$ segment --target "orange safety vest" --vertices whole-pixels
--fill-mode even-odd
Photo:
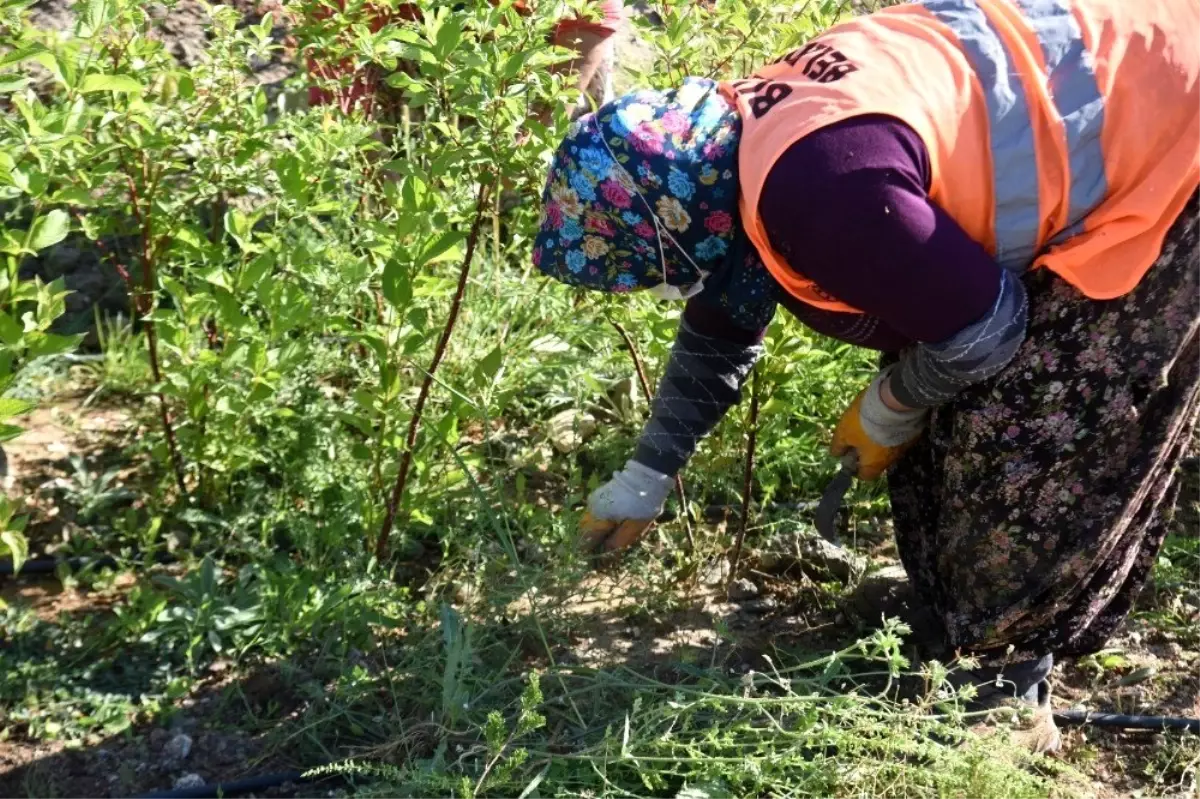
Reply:
[[[1047,266],[1094,300],[1118,297],[1134,288],[1159,255],[1166,232],[1200,183],[1200,0],[923,0],[843,22],[749,79],[722,83],[722,91],[737,106],[744,123],[739,147],[740,203],[743,225],[771,273],[790,294],[809,304],[831,310],[858,312],[805,279],[771,248],[758,213],[759,196],[770,168],[789,145],[825,126],[859,115],[884,113],[910,125],[922,139],[930,156],[930,197],[1009,271]]]

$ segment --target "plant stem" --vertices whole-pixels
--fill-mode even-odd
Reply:
[[[609,321],[621,336],[632,359],[639,382],[648,405],[653,405],[653,394],[640,357],[633,340],[623,326],[611,318]],[[681,476],[677,474],[674,479],[677,498],[680,504],[681,516],[684,523],[687,541],[691,551],[695,551],[696,547],[683,481]]]
[[[750,421],[743,479],[743,491],[741,512],[729,577],[729,585],[737,578],[749,516],[758,423],[759,393],[758,371],[754,368],[751,379],[752,384],[751,392]]]
[[[486,214],[489,185],[481,182],[473,218],[466,242],[466,248],[459,275],[458,283],[447,320],[435,349],[434,355],[423,380],[408,428],[405,448],[395,484],[388,502],[386,514],[376,543],[375,552],[377,559],[382,560],[387,556],[389,538],[405,489],[424,408],[438,368],[444,356],[461,308],[480,231]]]
[[[188,496],[185,480],[185,468],[178,446],[165,395],[161,388],[163,377],[160,361],[156,326],[153,318],[156,277],[155,248],[151,238],[152,231],[149,217],[142,209],[140,196],[135,182],[127,169],[126,175],[131,207],[142,234],[142,286],[141,295],[134,305],[142,316],[153,381],[160,388],[155,392],[159,405],[160,417],[168,447],[178,488],[183,499]],[[143,161],[143,179],[147,178],[147,165]]]

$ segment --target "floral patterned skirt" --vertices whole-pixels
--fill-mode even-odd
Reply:
[[[1176,468],[1188,449],[1200,406],[1200,251],[1198,247],[1200,205],[1194,196],[1170,231],[1159,259],[1133,292],[1112,301],[1091,301],[1047,269],[1034,270],[1025,277],[1031,311],[1027,338],[1014,360],[1001,374],[967,390],[932,414],[927,433],[888,474],[898,549],[917,595],[942,622],[950,648],[991,658],[1037,657],[1046,654],[1079,655],[1097,651],[1127,615],[1157,557],[1179,489]]]

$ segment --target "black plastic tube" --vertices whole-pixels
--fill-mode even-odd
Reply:
[[[255,776],[239,780],[221,783],[212,783],[190,788],[182,788],[148,793],[140,795],[134,799],[205,799],[212,797],[237,796],[278,787],[287,783],[302,784],[312,781],[299,771],[290,771]]]
[[[1200,719],[1171,717],[1130,715],[1090,712],[1085,710],[1073,709],[1054,713],[1054,718],[1057,723],[1068,725],[1084,725],[1128,729],[1163,730],[1180,730],[1200,735]]]

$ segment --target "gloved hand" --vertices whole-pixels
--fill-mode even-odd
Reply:
[[[896,411],[884,404],[881,394],[881,387],[891,374],[892,366],[880,372],[869,386],[860,393],[843,415],[834,432],[830,450],[832,455],[839,458],[851,449],[857,450],[858,459],[858,478],[864,480],[876,480],[918,439],[924,428],[928,415],[928,409]]]
[[[631,459],[611,480],[595,490],[589,498],[587,511],[581,523],[582,545],[588,551],[599,549],[609,551],[623,549],[635,543],[659,515],[674,484],[674,478],[660,473]]]

